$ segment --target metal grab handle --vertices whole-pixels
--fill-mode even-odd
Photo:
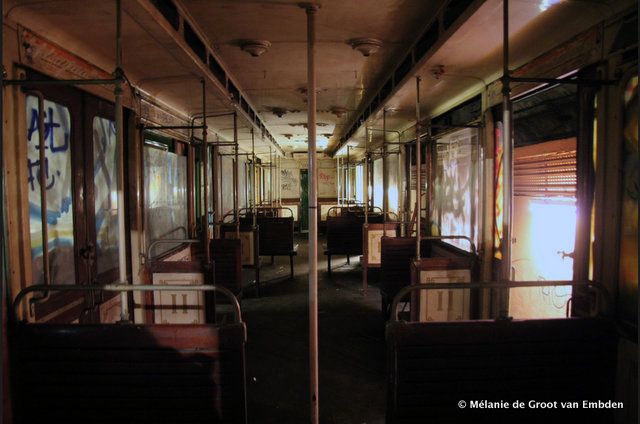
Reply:
[[[164,285],[160,286],[154,285],[109,284],[102,286],[62,285],[32,285],[20,291],[13,302],[12,309],[14,320],[18,322],[18,315],[17,310],[19,305],[23,301],[27,294],[35,292],[60,291],[99,291],[118,292],[149,291],[213,291],[222,293],[229,299],[234,310],[234,315],[236,323],[242,323],[242,317],[240,305],[235,295],[227,289],[221,286],[209,285]]]
[[[153,248],[159,244],[166,244],[181,243],[194,244],[203,241],[199,239],[157,239],[152,242],[149,246],[147,250],[147,260],[150,261],[156,258],[154,256],[152,259],[151,254]]]
[[[471,253],[475,256],[477,252],[476,247],[474,243],[470,237],[463,235],[442,235],[440,236],[425,236],[421,237],[421,240],[432,240],[455,239],[461,239],[466,240],[470,243]]]
[[[596,306],[592,315],[596,316],[600,309],[599,297],[603,297],[606,303],[610,303],[610,297],[605,287],[599,283],[593,282],[553,281],[521,281],[517,282],[508,282],[504,283],[492,282],[452,283],[429,283],[417,284],[404,287],[395,296],[391,305],[391,309],[390,322],[397,322],[397,307],[401,300],[408,294],[414,291],[421,290],[441,290],[464,289],[507,289],[516,288],[539,287],[569,286],[576,287],[589,287],[594,288],[599,296],[596,299]]]

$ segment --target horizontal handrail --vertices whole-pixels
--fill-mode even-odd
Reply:
[[[248,213],[263,211],[269,211],[273,212],[277,210],[285,210],[289,211],[289,217],[294,217],[293,210],[289,207],[283,206],[277,207],[279,206],[270,207],[272,206],[258,206],[254,208],[246,207],[238,210],[238,216],[246,217]],[[231,211],[226,214],[223,217],[223,223],[233,223],[233,221],[229,222],[224,222],[227,217],[235,217],[235,211]]]
[[[172,234],[177,231],[181,229],[184,234],[184,237],[187,238],[188,236],[188,232],[186,227],[184,226],[179,226],[159,236],[158,239],[162,239],[167,238],[168,235]]]
[[[177,243],[194,244],[203,241],[199,239],[158,239],[151,242],[147,250],[147,256],[146,258],[149,262],[157,257],[151,257],[151,253],[154,247],[160,244],[172,244]]]
[[[474,256],[477,252],[475,244],[471,238],[467,236],[463,235],[441,235],[439,236],[423,236],[422,235],[421,240],[437,240],[454,239],[458,239],[467,240],[470,244],[471,252]]]
[[[576,287],[590,287],[595,289],[601,297],[605,298],[605,302],[609,303],[610,299],[608,293],[605,287],[598,283],[593,282],[555,281],[522,281],[501,283],[493,282],[454,283],[426,283],[407,286],[401,289],[394,298],[391,307],[390,322],[397,322],[397,307],[400,302],[405,296],[414,291],[421,290],[441,290],[464,289],[507,289],[516,288],[539,287],[569,286]],[[594,316],[600,311],[600,304],[597,299]]]
[[[333,206],[327,210],[327,216],[340,216],[338,215],[331,215],[332,211],[345,209],[348,211],[360,211],[365,212],[364,206],[354,205],[337,205]],[[382,209],[376,206],[374,206],[366,209],[368,214],[375,213],[383,213]]]
[[[221,286],[209,285],[140,285],[118,284],[109,284],[102,286],[74,285],[32,285],[20,291],[13,302],[12,309],[14,319],[18,322],[18,315],[17,310],[19,305],[29,293],[37,292],[58,291],[82,291],[86,292],[91,291],[123,292],[144,291],[195,291],[199,292],[210,291],[220,292],[229,299],[234,310],[234,315],[236,322],[241,323],[242,317],[240,305],[235,295],[227,289]]]

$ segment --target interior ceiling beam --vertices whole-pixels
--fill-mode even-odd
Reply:
[[[346,129],[340,137],[340,142],[328,153],[333,157],[355,134],[362,126],[367,124],[368,119],[383,109],[388,101],[424,66],[427,61],[460,27],[465,21],[471,17],[486,0],[447,0],[412,44],[409,50],[376,91],[374,95],[363,100],[357,110],[358,112],[342,127]]]
[[[226,106],[235,111],[260,133],[264,134],[264,140],[269,142],[284,157],[285,152],[267,128],[263,120],[236,83],[230,76],[226,68],[210,46],[208,41],[193,18],[189,16],[185,7],[177,0],[136,0],[159,26],[189,58],[206,80],[208,86],[212,87],[220,93],[224,99]]]

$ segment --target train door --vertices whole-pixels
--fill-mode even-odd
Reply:
[[[119,249],[117,193],[118,187],[118,173],[114,108],[112,104],[92,96],[83,95],[84,173],[83,184],[86,215],[85,223],[87,236],[83,256],[90,273],[89,282],[100,285],[117,282],[119,277]],[[105,294],[101,292],[94,295],[98,297],[92,300],[93,307],[91,321],[96,322],[112,321],[119,308],[111,300],[116,298],[117,293]]]
[[[548,89],[514,102],[514,176],[512,258],[512,279],[518,281],[573,280],[573,268],[577,218],[577,138],[578,106],[576,88],[564,85]],[[510,291],[509,307],[510,315],[519,318],[554,318],[565,317],[572,292],[569,286],[517,289]]]
[[[30,222],[30,240],[32,256],[32,279],[34,284],[99,284],[113,282],[118,274],[118,255],[115,150],[115,128],[113,124],[113,106],[74,89],[62,87],[47,87],[40,90],[44,97],[44,133],[45,149],[44,172],[46,180],[46,204],[45,215],[47,230],[46,249],[42,227],[38,123],[39,119],[38,98],[34,92],[26,91],[27,180],[25,184],[28,195]],[[76,292],[50,293],[46,302],[35,302],[34,311],[36,320],[63,322],[98,322],[101,318],[99,304],[106,300]],[[48,251],[48,266],[45,270],[44,251]]]

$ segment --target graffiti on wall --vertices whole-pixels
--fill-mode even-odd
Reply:
[[[52,283],[59,284],[74,283],[74,277],[72,183],[70,140],[71,128],[71,117],[69,111],[65,106],[46,100],[44,104],[44,144],[45,156],[44,163],[40,164],[39,124],[38,98],[29,95],[26,100],[27,134],[27,185],[29,204],[32,268],[34,284],[43,282],[42,262],[43,246],[41,219],[42,214],[41,203],[40,172],[44,173],[47,199],[45,209],[48,232],[48,243]]]
[[[300,196],[300,173],[299,169],[288,169],[284,168],[280,170],[281,174],[281,194],[282,198],[287,199],[298,199]]]

